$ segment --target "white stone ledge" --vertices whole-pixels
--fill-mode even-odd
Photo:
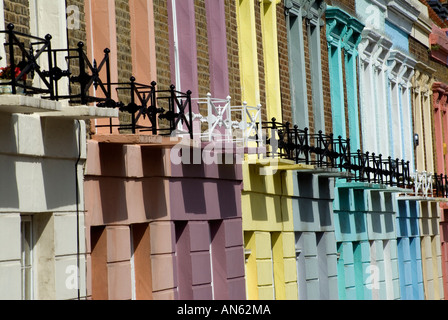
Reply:
[[[36,114],[42,117],[49,117],[84,120],[90,119],[109,118],[118,118],[119,114],[118,109],[102,108],[91,106],[82,105],[76,106],[69,106],[67,101],[55,101],[49,100],[36,96],[29,96],[18,94],[7,94],[3,95],[0,95],[0,113],[13,114],[13,113],[26,114]]]
[[[16,95],[10,94],[0,95],[0,112],[7,113],[28,113],[60,111],[62,108],[62,104],[56,101],[47,100],[39,97],[28,96],[17,94]]]
[[[59,110],[54,112],[47,112],[39,114],[42,117],[55,117],[71,119],[87,120],[88,119],[113,118],[118,118],[119,114],[118,109],[102,108],[91,106],[79,105],[81,106],[69,106],[63,107]]]

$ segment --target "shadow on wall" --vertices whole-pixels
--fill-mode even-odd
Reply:
[[[40,123],[42,130],[42,142],[45,156],[42,161],[42,173],[44,185],[46,208],[49,210],[75,210],[75,206],[82,203],[82,182],[83,166],[85,162],[85,151],[83,152],[85,145],[85,126],[84,122],[65,119],[40,118]]]
[[[244,197],[249,197],[251,216],[253,221],[267,221],[271,220],[272,222],[281,223],[289,221],[287,197],[283,189],[285,182],[285,171],[278,171],[272,175],[260,175],[259,171],[260,167],[255,165],[248,165],[249,171],[246,177],[248,177],[248,181],[244,181],[245,187],[246,188],[243,192]]]
[[[17,162],[15,158],[8,154],[17,154],[18,150],[17,149],[16,137],[14,129],[17,122],[17,118],[10,115],[0,115],[0,194],[0,210],[5,209],[19,209],[19,199],[16,168]]]
[[[170,179],[170,191],[172,216],[181,219],[185,218],[184,214],[189,215],[206,215],[202,218],[211,219],[223,219],[241,216],[241,195],[242,177],[240,165],[226,164],[181,164],[177,166],[173,166],[173,178]]]

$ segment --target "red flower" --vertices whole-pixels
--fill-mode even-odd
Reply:
[[[11,79],[11,66],[6,66],[8,67],[4,67],[0,68],[0,79]],[[22,70],[18,67],[16,67],[14,71],[14,77],[16,78],[20,75],[21,71]],[[25,80],[27,79],[27,75],[25,73],[21,78],[20,80]]]

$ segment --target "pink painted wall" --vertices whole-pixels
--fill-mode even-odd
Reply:
[[[436,157],[437,173],[442,174],[440,173],[446,174],[446,167],[444,152],[444,143],[448,143],[448,136],[447,138],[448,130],[448,118],[446,114],[447,108],[446,102],[447,102],[448,89],[447,85],[439,82],[433,83],[433,96],[434,118],[435,142],[436,153]],[[445,126],[445,130],[443,129]]]
[[[138,83],[150,85],[152,81],[157,81],[155,42],[154,25],[153,2],[152,0],[134,0],[129,2],[131,30],[132,73]],[[139,125],[146,126],[152,126],[148,118],[145,119],[141,118],[138,122]],[[151,131],[144,131],[140,134],[151,134]]]
[[[445,300],[448,300],[448,209],[446,206],[441,208],[440,223],[440,236],[441,244],[442,260],[443,282],[444,294]]]
[[[95,253],[90,236],[91,227],[105,226],[107,234],[107,263],[109,275],[107,279],[108,297],[118,299],[130,299],[130,226],[137,223],[147,223],[149,228],[152,281],[152,294],[154,299],[245,299],[244,264],[244,256],[241,214],[241,198],[242,176],[240,165],[197,164],[193,165],[171,165],[170,149],[162,147],[100,143],[89,140],[84,188],[85,196],[87,244],[89,253]],[[97,264],[89,262],[88,271],[91,276]],[[92,285],[88,292],[92,295]]]
[[[86,31],[87,35],[87,54],[92,63],[95,58],[99,62],[104,58],[104,49],[109,48],[110,50],[111,82],[118,82],[117,45],[116,25],[115,4],[115,0],[85,0]],[[110,123],[110,119],[98,119],[93,122],[98,125],[106,125]],[[109,133],[109,128],[96,128],[97,133]],[[112,99],[118,99],[115,90],[112,95]],[[118,119],[113,119],[112,124],[118,124]],[[117,133],[118,129],[114,128],[113,132]],[[104,72],[101,79],[105,79]]]

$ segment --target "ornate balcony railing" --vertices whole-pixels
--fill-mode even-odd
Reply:
[[[448,198],[448,176],[446,175],[440,174],[438,175],[436,174],[432,177],[434,177],[433,183],[434,187],[434,191],[433,192],[434,196],[439,197]]]
[[[340,136],[336,138],[331,134],[323,134],[321,130],[315,134],[310,134],[307,128],[300,130],[297,126],[291,127],[290,123],[278,123],[274,117],[270,122],[265,122],[261,124],[267,145],[269,146],[266,156],[272,158],[276,157],[295,161],[297,163],[313,165],[318,168],[330,168],[349,173],[346,181],[353,181],[380,184],[412,190],[415,183],[415,177],[410,174],[410,162],[390,157],[382,158],[384,156],[359,150],[351,154],[350,145],[350,139],[344,139]],[[434,184],[436,186],[435,190],[439,195],[448,196],[448,180],[437,178]]]
[[[77,48],[57,49],[52,49],[53,68],[50,72],[54,74],[55,86],[55,100],[69,99],[70,102],[84,105],[91,103],[100,103],[104,106],[112,108],[119,106],[117,102],[112,99],[111,69],[110,66],[110,50],[106,48],[104,54],[99,64],[96,59],[91,62],[84,50],[84,43],[79,41]],[[59,89],[58,81],[64,77],[69,78],[68,90],[68,94],[63,94]],[[66,53],[65,60],[69,62],[67,71],[59,69],[58,53]],[[74,76],[71,69],[78,69],[78,74]],[[79,86],[79,90],[76,90],[75,86]]]
[[[316,134],[309,134],[308,128],[300,129],[296,125],[292,128],[289,122],[283,123],[278,123],[274,117],[270,122],[265,122],[261,124],[261,128],[266,134],[266,144],[270,146],[270,150],[265,154],[269,157],[278,157],[309,165],[314,165],[320,168],[338,168],[343,169],[343,165],[347,162],[348,156],[350,153],[350,143],[349,139],[343,139],[340,137],[334,139],[332,134],[326,135],[320,131]]]
[[[309,142],[307,129],[301,130],[295,125],[292,129],[289,122],[283,123],[277,122],[274,117],[270,122],[262,122],[258,124],[259,130],[261,129],[262,134],[265,134],[265,138],[261,139],[265,141],[267,146],[269,146],[266,151],[266,156],[273,158],[277,157],[284,159],[293,160],[297,163],[304,163],[309,164]],[[259,136],[257,140],[260,140]]]
[[[9,69],[7,73],[7,82],[3,82],[3,85],[10,85],[12,94],[16,94],[19,89],[27,94],[48,94],[51,99],[55,99],[54,86],[54,81],[55,75],[51,71],[47,72],[42,70],[36,61],[40,58],[46,59],[50,71],[54,69],[52,57],[51,39],[51,35],[47,34],[44,39],[19,32],[14,30],[14,24],[7,24],[7,30],[0,31],[6,38],[5,49],[8,56],[7,65],[4,70]],[[40,79],[42,83],[42,87],[33,86],[27,79],[34,78],[36,74]],[[19,61],[15,61],[19,57]]]
[[[86,105],[94,103],[97,107],[110,108],[118,108],[122,111],[131,113],[131,124],[118,124],[119,130],[131,130],[134,134],[138,131],[150,131],[154,134],[166,135],[177,134],[188,134],[192,139],[193,135],[191,100],[191,91],[185,93],[176,91],[172,84],[168,90],[157,90],[155,81],[148,85],[137,83],[132,76],[129,82],[121,83],[112,83],[111,78],[110,50],[106,48],[103,56],[99,63],[94,58],[92,63],[85,52],[84,43],[79,42],[76,48],[55,49],[51,47],[51,35],[40,38],[15,31],[13,24],[9,24],[6,30],[0,32],[6,34],[6,41],[5,45],[9,54],[7,63],[11,70],[9,82],[2,84],[11,86],[11,94],[16,94],[21,87],[24,94],[40,94],[42,98],[53,100],[67,100],[74,104]],[[60,89],[60,81],[64,78],[68,79],[68,88]],[[150,125],[144,126],[139,124],[139,119],[148,117]],[[37,73],[41,87],[36,87],[31,84]],[[61,69],[61,57],[65,54],[64,68]],[[39,64],[45,62],[48,69],[44,70]],[[20,62],[16,62],[17,56],[21,56]],[[105,126],[112,127],[117,125],[110,124]],[[21,71],[15,73],[16,68]]]
[[[207,117],[200,114],[194,114],[192,117],[207,125],[207,129],[203,132],[199,134],[201,139],[207,141],[214,141],[226,143],[231,142],[244,147],[248,147],[250,142],[263,143],[258,139],[262,137],[261,130],[256,124],[261,122],[261,105],[255,106],[248,106],[245,101],[240,107],[231,105],[231,97],[229,96],[224,99],[213,98],[209,92],[206,98],[196,98],[192,99],[193,103],[197,103],[200,110],[200,105],[206,105],[207,109]]]
[[[348,163],[346,162],[343,166],[347,171],[354,174],[354,180],[357,181],[370,183],[385,184],[391,186],[406,188],[412,188],[413,182],[411,178],[409,161],[389,158],[383,159],[382,155],[375,155],[375,153],[370,154],[369,152],[362,153],[359,149],[357,153],[351,154]]]
[[[153,134],[164,135],[173,135],[171,134],[182,135],[186,134],[193,139],[193,115],[191,107],[191,90],[184,93],[175,90],[175,86],[172,84],[168,90],[158,90],[154,81],[149,85],[137,83],[135,78],[131,77],[129,82],[121,83],[108,83],[108,85],[129,102],[125,103],[121,102],[115,103],[112,99],[97,103],[97,107],[118,107],[120,111],[129,113],[131,116],[131,124],[107,125],[103,125],[106,127],[118,127],[119,130],[130,130],[132,133],[149,131]],[[139,120],[148,118],[150,125],[143,125],[139,124]]]

